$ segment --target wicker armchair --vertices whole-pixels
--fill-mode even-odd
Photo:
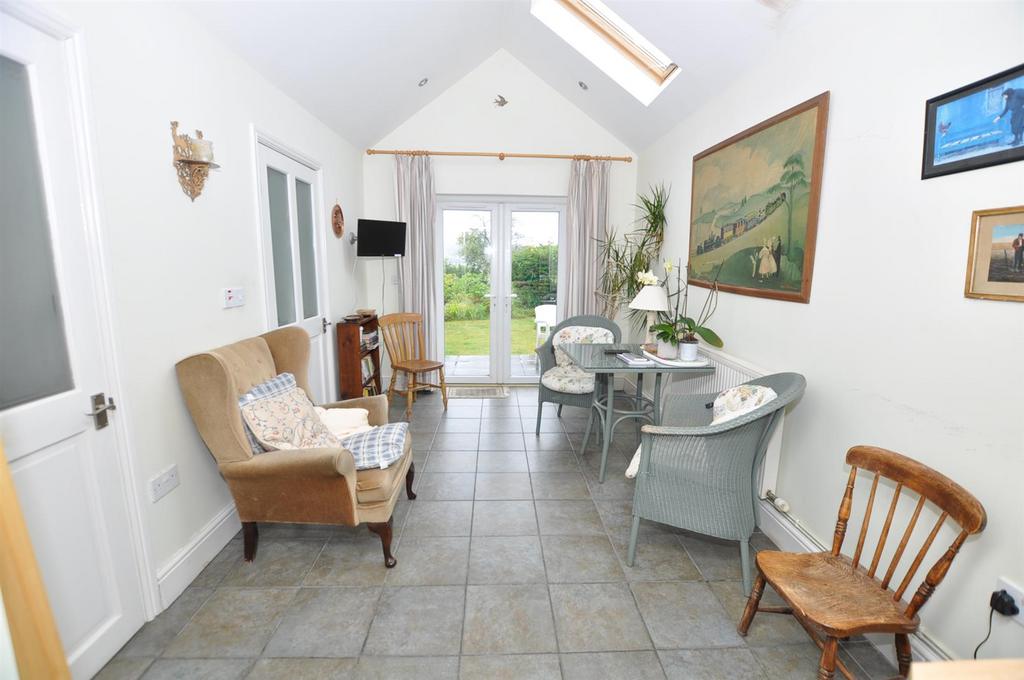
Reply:
[[[572,326],[604,328],[611,332],[615,344],[621,341],[621,331],[617,324],[604,317],[595,315],[581,315],[566,319],[551,328],[546,341],[536,349],[539,359],[539,371],[541,379],[547,371],[556,367],[556,361],[553,343],[559,331]],[[593,420],[593,390],[583,393],[572,393],[556,391],[539,382],[539,389],[536,434],[540,435],[540,424],[543,404],[546,402],[559,404],[558,412],[561,416],[562,405],[567,405],[590,409],[590,419]]]
[[[670,394],[665,399],[661,426],[647,425],[642,427],[641,457],[634,495],[632,528],[627,559],[630,566],[634,563],[640,519],[647,519],[723,539],[739,541],[744,591],[750,593],[752,579],[748,541],[755,527],[756,474],[782,410],[802,394],[806,384],[804,377],[794,373],[779,373],[759,378],[746,383],[771,387],[778,395],[776,399],[748,413],[723,423],[711,425],[714,394],[694,395]]]

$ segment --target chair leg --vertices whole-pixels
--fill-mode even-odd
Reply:
[[[749,541],[745,539],[739,542],[741,562],[742,583],[745,594],[750,594],[751,590],[751,566],[749,545]]]
[[[393,404],[394,398],[395,388],[398,370],[392,369],[392,374],[387,393],[388,395],[388,400],[389,404]]]
[[[389,518],[387,522],[375,523],[368,523],[367,526],[370,531],[378,535],[381,541],[384,557],[384,561],[386,568],[393,568],[397,563],[391,552],[393,518]]]
[[[838,639],[834,637],[828,637],[825,641],[823,646],[817,678],[820,680],[832,680],[834,676],[838,646]]]
[[[561,419],[562,415],[563,406],[561,403],[558,407],[557,412],[557,417]]]
[[[242,522],[243,534],[243,548],[244,560],[247,562],[253,562],[257,549],[258,543],[258,527],[256,522]]]
[[[441,390],[442,394],[443,406],[444,410],[447,411],[448,403],[448,397],[447,392],[446,381],[444,372],[444,368],[439,369],[440,385]]]
[[[417,496],[413,491],[415,469],[414,462],[410,462],[410,465],[406,475],[405,482],[407,497],[410,500],[415,500]]]
[[[745,609],[737,628],[738,632],[741,636],[746,636],[752,621],[758,609],[760,601],[762,597],[765,586],[765,580],[759,569],[751,591],[749,595]]]
[[[539,399],[538,402],[538,406],[536,424],[536,434],[539,438],[540,432],[542,410],[544,402]]]
[[[905,634],[895,634],[895,642],[899,674],[905,678],[909,675],[912,658],[909,637]]]
[[[632,519],[632,523],[627,556],[627,566],[634,566],[640,523],[640,516],[634,512]]]
[[[412,420],[413,397],[414,393],[413,388],[415,384],[415,374],[409,373],[408,372],[406,380],[407,380],[405,396],[406,396],[406,417],[408,421]]]

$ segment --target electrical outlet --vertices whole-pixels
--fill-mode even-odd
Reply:
[[[243,306],[246,302],[245,295],[245,289],[240,287],[236,287],[232,288],[223,288],[223,309],[231,308]]]
[[[154,503],[158,501],[179,485],[178,470],[176,464],[171,466],[150,480],[151,498]]]
[[[1011,618],[1020,625],[1024,626],[1024,589],[1004,577],[1000,577],[997,581],[996,591],[1005,589],[1013,598],[1019,610],[1017,615]]]

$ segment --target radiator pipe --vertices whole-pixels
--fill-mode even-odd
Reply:
[[[770,488],[766,493],[766,497],[780,512],[789,513],[790,509],[789,503],[784,499],[777,496]]]

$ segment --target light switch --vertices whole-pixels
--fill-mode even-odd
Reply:
[[[245,303],[245,288],[237,287],[235,288],[227,288],[223,289],[223,309],[231,308],[243,306]]]

